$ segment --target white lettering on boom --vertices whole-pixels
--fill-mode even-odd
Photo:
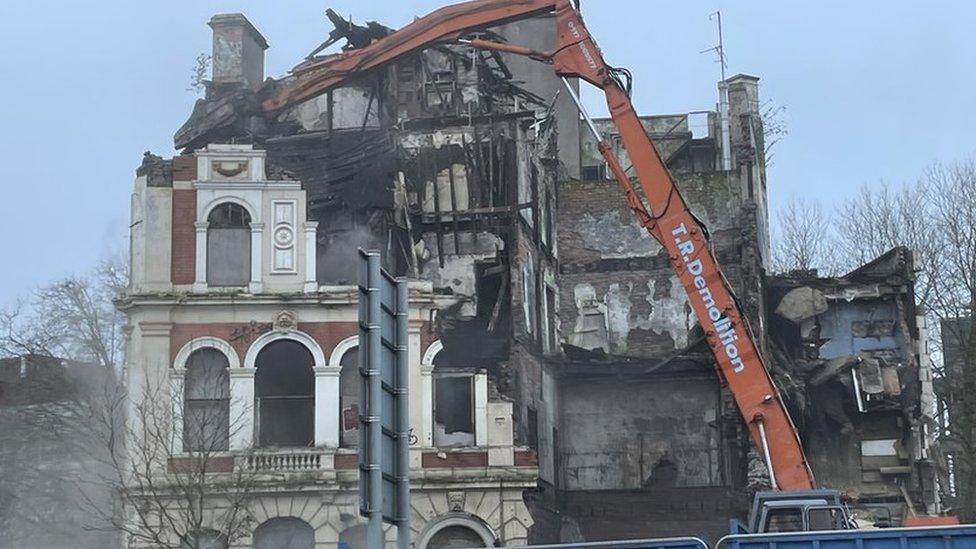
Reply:
[[[723,316],[717,306],[713,295],[703,275],[704,265],[700,259],[692,259],[695,249],[694,242],[686,236],[689,232],[683,223],[677,225],[671,232],[678,250],[687,266],[688,272],[693,276],[693,282],[702,305],[706,311],[714,333],[720,340],[726,354],[732,365],[734,373],[741,373],[745,368],[736,342],[738,339],[731,321]]]

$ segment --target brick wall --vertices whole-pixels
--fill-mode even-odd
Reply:
[[[251,344],[261,335],[271,330],[271,324],[263,322],[239,323],[182,323],[174,324],[170,336],[171,364],[175,359],[176,355],[187,342],[199,337],[209,336],[227,341],[236,351],[242,362]],[[358,333],[357,322],[319,322],[317,323],[299,323],[299,330],[308,334],[320,345],[327,360],[332,351],[339,342],[348,337]]]
[[[637,223],[616,183],[611,181],[562,182],[560,189],[560,205],[557,222],[560,252],[560,316],[563,336],[573,344],[571,337],[576,329],[588,329],[592,319],[584,326],[578,326],[577,294],[584,297],[592,290],[592,299],[609,309],[614,302],[617,315],[608,332],[609,352],[633,356],[664,357],[693,341],[688,326],[695,324],[694,316],[664,251]],[[713,249],[726,276],[739,295],[743,295],[743,231],[736,180],[722,173],[681,173],[678,185],[695,213],[703,219],[710,230]]]
[[[260,321],[252,322],[218,323],[178,323],[173,325],[170,338],[170,363],[174,361],[177,353],[188,342],[196,338],[205,336],[217,338],[228,342],[236,351],[242,362],[249,348],[258,337],[272,329],[271,323]],[[312,337],[322,349],[327,361],[337,344],[347,338],[358,334],[358,322],[300,322],[298,329]],[[430,333],[430,323],[424,322],[420,333]],[[429,344],[422,344],[421,353],[425,352]]]
[[[195,156],[191,155],[181,155],[173,158],[172,165],[172,177],[174,181],[193,181],[197,179],[197,160]]]
[[[196,190],[190,189],[173,189],[172,224],[172,245],[171,274],[172,284],[192,284],[195,278],[196,234],[195,225],[197,203]]]

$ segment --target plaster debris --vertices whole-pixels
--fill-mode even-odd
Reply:
[[[807,286],[803,286],[792,290],[785,295],[781,300],[775,311],[779,315],[792,321],[797,323],[810,318],[827,311],[828,307],[827,300],[823,293],[813,288]]]

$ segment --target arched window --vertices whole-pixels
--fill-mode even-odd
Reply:
[[[224,451],[228,449],[229,435],[229,383],[228,358],[220,351],[213,348],[202,348],[193,352],[187,359],[184,382],[183,445],[184,451],[197,452]]]
[[[228,202],[216,206],[208,215],[207,242],[207,284],[213,286],[246,286],[250,279],[251,250],[250,239],[250,215],[244,207],[238,204]]]
[[[427,544],[425,549],[443,549],[480,547],[485,546],[485,542],[479,534],[470,528],[460,525],[450,525],[439,530],[432,536]]]
[[[288,339],[281,339],[270,343],[260,350],[256,358],[255,388],[258,441],[260,447],[279,446],[303,447],[314,445],[314,359],[312,353],[301,343]]]
[[[434,417],[433,434],[433,444],[440,447],[463,446],[475,446],[474,401],[474,373],[470,370],[452,368],[439,364],[439,359],[445,354],[441,351],[433,360],[434,368],[432,373],[433,381],[433,413]]]
[[[360,382],[359,363],[359,351],[358,346],[350,349],[343,354],[340,360],[340,446],[346,448],[357,448],[359,443]]]
[[[313,549],[315,544],[313,528],[306,522],[298,518],[292,517],[280,517],[270,519],[261,524],[254,532],[253,538],[254,542],[253,549]]]

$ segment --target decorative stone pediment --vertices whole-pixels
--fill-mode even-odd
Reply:
[[[195,153],[198,160],[198,181],[216,183],[245,182],[250,183],[266,181],[265,166],[266,151],[255,149],[250,145],[228,144],[211,144]]]
[[[197,163],[197,177],[190,184],[196,193],[196,248],[193,292],[203,293],[222,288],[208,277],[208,260],[210,256],[209,219],[212,211],[228,202],[244,207],[249,217],[250,241],[246,251],[241,242],[234,241],[243,248],[232,252],[217,251],[230,257],[243,258],[249,253],[250,267],[246,291],[252,295],[302,292],[308,294],[318,291],[316,272],[317,264],[316,222],[308,220],[305,192],[299,181],[269,180],[266,173],[266,152],[249,144],[212,143],[194,153]],[[238,281],[243,277],[238,273],[232,280]]]

